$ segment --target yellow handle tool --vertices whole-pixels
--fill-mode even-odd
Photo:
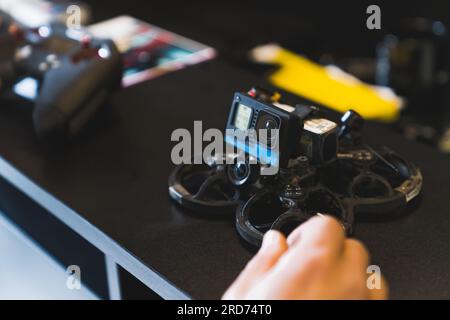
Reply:
[[[396,120],[403,105],[403,99],[395,94],[390,88],[373,86],[365,83],[335,66],[321,66],[302,56],[294,53],[274,44],[270,44],[254,48],[251,53],[253,60],[262,63],[275,64],[281,67],[270,76],[270,82],[282,89],[296,94],[340,112],[344,112],[351,108],[366,118],[389,122]]]

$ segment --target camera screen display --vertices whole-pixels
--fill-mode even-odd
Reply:
[[[241,104],[239,104],[236,111],[234,119],[234,125],[237,129],[242,130],[247,130],[249,126],[251,118],[252,113],[252,109],[249,107],[245,105]]]

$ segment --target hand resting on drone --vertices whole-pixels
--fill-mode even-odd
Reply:
[[[225,293],[223,299],[326,299],[387,299],[388,289],[385,280],[381,279],[381,285],[379,289],[369,289],[367,283],[368,275],[369,256],[368,252],[361,242],[353,239],[347,239],[339,222],[333,218],[326,216],[317,216],[304,223],[291,233],[286,240],[283,234],[277,231],[271,230],[266,233],[261,248]]]

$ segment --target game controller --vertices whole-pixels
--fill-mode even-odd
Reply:
[[[111,40],[103,40],[91,38],[86,34],[79,39],[70,38],[66,29],[51,28],[47,26],[32,30],[21,27],[5,15],[0,15],[0,53],[0,94],[13,91],[14,87],[21,83],[28,88],[27,97],[34,102],[33,119],[35,130],[42,141],[53,143],[59,143],[71,138],[80,132],[91,116],[99,109],[111,92],[120,87],[122,72],[122,58],[117,48]]]
[[[271,175],[262,175],[261,167],[268,164],[260,161],[249,161],[255,155],[235,144],[236,152],[223,155],[213,155],[204,165],[186,164],[175,167],[169,179],[169,193],[171,198],[188,210],[208,216],[223,216],[234,214],[237,233],[250,245],[259,246],[266,231],[272,229],[280,230],[287,235],[296,227],[316,215],[325,214],[337,217],[348,236],[353,234],[356,216],[365,214],[381,219],[404,208],[408,202],[417,197],[421,191],[423,180],[420,170],[413,164],[386,147],[377,150],[365,144],[362,133],[364,121],[360,115],[351,110],[344,114],[339,124],[325,118],[324,113],[316,108],[302,105],[289,108],[280,102],[280,95],[253,88],[249,93],[235,93],[226,129],[244,124],[249,128],[268,121],[268,114],[273,115],[278,122],[281,136],[288,132],[292,136],[287,140],[281,139],[279,143],[279,153],[290,159],[287,163],[279,162],[278,173]],[[250,113],[242,111],[242,104],[252,109]],[[284,121],[276,116],[283,112]],[[244,152],[246,157],[237,157]],[[234,143],[229,139],[225,139],[229,143]]]

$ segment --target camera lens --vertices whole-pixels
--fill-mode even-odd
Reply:
[[[269,148],[273,147],[275,143],[276,135],[272,135],[271,129],[272,130],[280,129],[279,128],[279,123],[278,119],[274,116],[266,112],[261,112],[256,124],[256,128],[260,142],[264,144]],[[266,135],[264,136],[265,135],[260,136],[260,130],[266,130]]]
[[[239,163],[234,166],[234,174],[236,178],[240,180],[244,179],[247,175],[248,171],[248,166],[243,163]]]
[[[252,171],[249,164],[245,162],[239,162],[229,167],[227,173],[228,173],[228,177],[231,183],[236,186],[241,186],[245,184],[252,179],[250,178]]]
[[[278,129],[278,122],[275,116],[265,112],[261,112],[259,117],[257,121],[256,128],[257,130],[264,129],[269,130]]]
[[[270,118],[269,118],[265,121],[264,126],[264,128],[268,130],[272,130],[277,129],[277,124],[275,120]]]

